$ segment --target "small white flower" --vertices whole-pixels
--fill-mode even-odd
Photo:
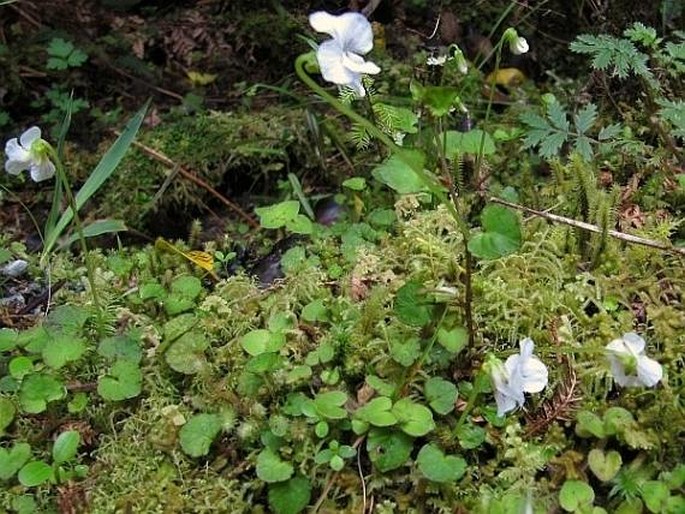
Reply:
[[[443,66],[447,61],[448,60],[447,55],[440,55],[438,56],[429,56],[426,61],[427,66]]]
[[[529,50],[529,45],[527,41],[524,37],[519,36],[515,29],[510,27],[504,32],[503,38],[509,45],[510,51],[515,55],[521,55],[527,53]]]
[[[613,377],[617,384],[622,387],[637,387],[641,386],[652,387],[662,380],[663,372],[662,365],[645,355],[645,340],[635,333],[630,332],[623,335],[621,339],[616,339],[610,342],[606,347]]]
[[[529,45],[526,39],[522,37],[518,37],[510,43],[510,51],[515,55],[521,55],[527,53],[529,50]]]
[[[373,34],[370,22],[360,13],[350,12],[337,16],[321,11],[311,14],[309,18],[310,25],[317,31],[329,34],[333,38],[320,44],[316,53],[317,59],[323,78],[328,81],[339,85],[353,88],[361,98],[366,95],[362,82],[362,74],[378,74],[381,70],[377,65],[369,61],[365,61],[362,56],[368,53],[373,48]]]
[[[6,143],[5,150],[7,157],[5,164],[6,171],[11,174],[16,175],[23,171],[28,169],[33,180],[38,182],[52,178],[55,173],[55,165],[50,161],[47,150],[49,145],[41,138],[41,130],[34,126],[24,132],[19,139],[15,138],[11,139]]]
[[[495,390],[494,394],[498,409],[498,415],[501,416],[517,407],[522,407],[525,401],[524,393],[536,393],[542,391],[548,382],[548,369],[537,357],[533,356],[534,342],[529,337],[520,342],[520,353],[507,358],[503,365],[498,359],[491,363],[491,379]]]

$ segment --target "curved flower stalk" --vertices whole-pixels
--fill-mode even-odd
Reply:
[[[497,358],[492,358],[489,364],[491,380],[498,409],[498,415],[501,416],[523,405],[525,401],[524,393],[536,393],[542,391],[548,382],[548,370],[539,358],[533,355],[534,343],[532,339],[526,338],[520,342],[520,353],[507,358],[503,365]]]
[[[370,52],[373,47],[373,34],[370,22],[360,13],[350,12],[337,16],[321,11],[310,14],[309,21],[314,30],[332,35],[332,39],[325,41],[319,45],[316,55],[321,73],[325,80],[343,86],[352,87],[360,97],[364,97],[366,93],[362,81],[362,74],[377,74],[382,70],[372,61],[365,61],[362,56]]]
[[[654,387],[663,378],[663,369],[659,363],[645,355],[645,340],[634,332],[623,334],[622,338],[611,341],[606,347],[613,377],[616,383],[622,387],[637,387],[641,386]]]
[[[55,175],[56,168],[54,163],[50,159],[51,146],[41,138],[41,132],[40,128],[33,126],[25,131],[19,138],[13,138],[7,141],[5,148],[7,159],[5,163],[5,168],[7,172],[13,175],[17,175],[25,170],[29,170],[32,179],[36,182],[47,180],[51,178]]]

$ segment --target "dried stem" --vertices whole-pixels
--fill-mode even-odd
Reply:
[[[602,229],[596,225],[533,209],[506,201],[492,196],[488,201],[515,209],[551,221],[568,225],[595,233],[603,233]],[[620,240],[652,248],[675,253],[685,256],[685,248],[677,248],[652,240],[614,230],[609,230],[608,235]]]

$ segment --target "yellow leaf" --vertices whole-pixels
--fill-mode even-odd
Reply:
[[[514,87],[523,83],[526,79],[526,77],[520,69],[516,68],[502,68],[495,72],[490,73],[486,78],[486,83],[495,84],[507,87]]]
[[[160,251],[167,251],[172,253],[176,253],[180,255],[202,269],[208,272],[218,282],[219,278],[214,271],[214,260],[212,255],[206,252],[200,251],[194,251],[184,252],[163,238],[159,237],[155,242],[155,248]]]
[[[216,80],[217,76],[216,74],[203,73],[199,72],[192,71],[188,71],[187,75],[189,79],[194,86],[204,86],[212,83]]]

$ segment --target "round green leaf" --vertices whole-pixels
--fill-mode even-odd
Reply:
[[[386,472],[398,468],[406,463],[410,457],[413,446],[413,439],[404,433],[385,429],[374,428],[370,430],[367,440],[367,450],[371,461],[380,472]]]
[[[283,482],[275,483],[269,485],[268,499],[269,505],[275,514],[297,514],[303,511],[309,503],[311,498],[311,484],[307,478],[299,475]]]
[[[139,342],[128,334],[122,334],[104,339],[98,344],[98,353],[106,358],[120,360],[127,360],[138,363],[142,357],[142,351]]]
[[[180,444],[184,452],[192,457],[199,457],[207,455],[214,440],[222,428],[222,421],[220,416],[215,414],[208,414],[204,413],[193,416],[181,429],[179,433]]]
[[[280,456],[270,449],[266,448],[261,452],[257,458],[256,474],[262,480],[269,483],[280,482],[286,481],[293,475],[294,469],[290,463],[281,460]]]
[[[38,373],[26,376],[22,382],[19,397],[19,401],[22,408],[26,413],[36,414],[44,411],[47,407],[47,403],[61,399],[66,395],[66,391],[61,381],[47,374]]]
[[[424,394],[431,408],[438,414],[446,415],[454,409],[458,394],[457,387],[451,382],[438,377],[431,377],[424,385]]]
[[[287,222],[294,220],[299,212],[300,204],[298,200],[292,200],[265,207],[256,208],[255,213],[259,216],[261,227],[268,229],[276,229],[285,226]]]
[[[438,329],[437,339],[438,343],[446,349],[449,353],[455,354],[461,351],[468,343],[468,331],[463,327],[457,327],[450,330],[443,328]]]
[[[23,466],[18,475],[19,482],[26,487],[34,487],[42,484],[51,479],[53,475],[52,467],[42,461],[33,461]]]
[[[373,176],[380,182],[386,185],[398,193],[403,194],[417,193],[426,190],[426,186],[411,166],[396,154],[393,154],[385,161],[376,167],[372,172]],[[414,150],[404,152],[404,156],[412,162],[414,166],[423,168],[425,160],[424,155],[418,151]]]
[[[0,448],[0,480],[8,480],[24,466],[31,456],[31,448],[29,444],[25,443],[15,443],[10,450],[4,448]]]
[[[16,409],[13,403],[9,399],[5,398],[0,398],[0,436],[4,434],[5,429],[11,424],[14,418],[16,413]]]
[[[582,481],[574,480],[567,480],[562,487],[559,496],[559,501],[562,508],[570,513],[578,510],[582,507],[588,507],[594,502],[595,494],[591,486]]]
[[[279,332],[275,333],[264,329],[258,329],[249,332],[242,337],[240,341],[243,348],[247,353],[253,356],[257,356],[263,353],[273,352],[277,352],[285,345],[286,339],[284,334]]]
[[[19,356],[12,359],[9,364],[9,372],[12,377],[20,381],[24,376],[33,371],[33,361],[29,358],[25,356]]]
[[[139,395],[142,389],[142,374],[137,364],[129,361],[117,361],[112,367],[108,375],[100,378],[98,381],[97,391],[104,399],[112,401],[120,401],[133,398]]]
[[[477,257],[484,259],[496,259],[511,254],[520,248],[522,241],[521,230],[518,217],[515,212],[504,206],[491,204],[485,207],[481,215],[482,231],[473,235],[468,244],[469,251]]]
[[[436,446],[432,444],[425,444],[419,453],[416,462],[419,469],[429,480],[436,482],[454,482],[463,476],[467,466],[466,462],[463,458],[455,456],[445,456],[443,452]]]
[[[76,431],[72,430],[61,433],[55,441],[52,452],[53,460],[56,464],[61,464],[70,460],[76,456],[79,444],[80,444],[80,434]]]
[[[171,345],[165,354],[165,359],[171,368],[178,372],[186,374],[194,374],[200,371],[206,364],[206,358],[204,352],[209,345],[209,343],[204,334],[198,331],[191,331],[182,335],[175,341]]]
[[[354,416],[359,419],[364,421],[374,426],[383,427],[395,425],[398,421],[396,416],[391,412],[392,408],[392,402],[390,398],[381,396],[373,399],[355,411]]]
[[[393,405],[392,412],[398,420],[399,427],[407,434],[416,437],[421,437],[432,431],[435,427],[431,411],[427,407],[413,402],[408,398],[402,398]]]
[[[431,319],[431,312],[428,300],[422,292],[423,286],[420,282],[411,281],[404,284],[397,292],[394,304],[394,312],[401,321],[411,326],[420,327],[426,325]]]
[[[668,485],[660,481],[646,481],[642,487],[642,498],[648,510],[653,513],[669,512],[666,507],[670,498],[670,493]]]
[[[82,356],[86,349],[85,343],[80,339],[74,336],[66,334],[60,334],[47,344],[42,351],[43,360],[49,366],[54,369],[60,369],[68,363],[78,360]]]

